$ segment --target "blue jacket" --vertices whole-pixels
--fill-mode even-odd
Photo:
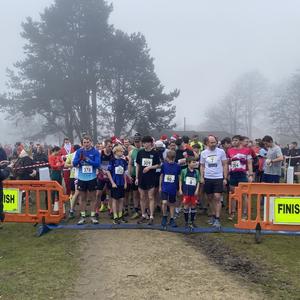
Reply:
[[[78,179],[84,181],[88,181],[92,180],[96,178],[96,174],[97,168],[99,168],[101,163],[101,159],[100,154],[94,147],[90,148],[92,149],[86,150],[83,148],[77,150],[73,161],[73,166],[79,168],[78,177]]]

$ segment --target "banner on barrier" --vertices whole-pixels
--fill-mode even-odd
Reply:
[[[274,216],[273,223],[276,224],[296,225],[300,225],[300,198],[298,197],[278,197],[274,199]]]
[[[22,191],[18,190],[20,189],[8,188],[4,188],[3,191],[3,198],[4,212],[11,213],[21,213],[22,199]]]

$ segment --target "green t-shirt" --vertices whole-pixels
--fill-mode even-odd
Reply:
[[[133,148],[132,152],[131,152],[132,168],[132,174],[130,174],[131,176],[136,177],[136,160],[138,152],[142,149],[144,148]]]

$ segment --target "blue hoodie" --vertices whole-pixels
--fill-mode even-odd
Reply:
[[[73,165],[74,167],[78,167],[79,170],[78,175],[78,179],[82,181],[89,181],[95,179],[96,179],[96,174],[97,168],[99,168],[101,163],[101,159],[100,154],[94,147],[90,148],[92,149],[86,150],[83,148],[77,150],[73,161]]]

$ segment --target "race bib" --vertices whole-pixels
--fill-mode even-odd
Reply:
[[[91,166],[82,166],[82,173],[85,174],[91,174],[93,171],[93,167]]]
[[[237,161],[232,161],[231,164],[231,169],[241,169],[242,168],[243,169],[244,168],[239,160],[235,160]]]
[[[192,177],[186,177],[185,181],[186,185],[196,186],[196,178]]]
[[[151,167],[152,165],[153,160],[148,158],[143,158],[142,161],[142,166],[145,167]]]
[[[174,183],[175,181],[175,175],[165,175],[164,178],[164,182],[169,183]]]
[[[217,156],[215,155],[214,155],[207,157],[207,158],[206,160],[209,168],[217,167]]]
[[[123,175],[124,173],[124,168],[121,166],[117,166],[119,167],[115,167],[115,174],[119,175]]]

